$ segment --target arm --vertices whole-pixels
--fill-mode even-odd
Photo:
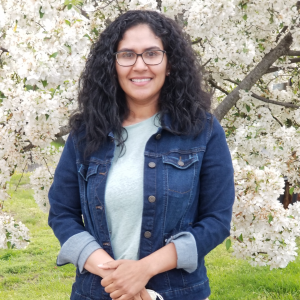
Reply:
[[[230,224],[232,216],[232,208],[234,201],[235,195],[233,171],[231,157],[226,140],[225,134],[223,129],[217,120],[214,117],[213,120],[204,155],[200,172],[200,188],[198,208],[198,221],[184,231],[177,234],[168,239],[166,243],[174,243],[176,248],[178,259],[176,268],[181,268],[190,273],[196,270],[199,262],[212,250],[218,245],[223,242],[226,237],[230,235]]]
[[[92,258],[98,257],[98,263],[102,263],[113,260],[101,247],[90,233],[86,231],[82,219],[82,215],[78,179],[78,175],[76,163],[76,156],[72,136],[69,135],[61,157],[56,169],[53,183],[50,189],[49,194],[50,209],[48,221],[60,243],[62,247],[57,259],[57,265],[63,265],[69,263],[73,263],[81,272],[85,272],[84,266],[88,258],[93,254]],[[95,255],[100,252],[101,256]],[[100,275],[98,270],[97,274]]]

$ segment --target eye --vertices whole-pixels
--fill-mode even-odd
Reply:
[[[158,56],[160,52],[158,51],[146,51],[145,53],[146,57],[154,57]]]
[[[135,54],[132,52],[122,52],[118,54],[121,56],[119,57],[124,58],[133,58]]]

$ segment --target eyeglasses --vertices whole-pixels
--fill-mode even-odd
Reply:
[[[135,64],[137,60],[138,56],[141,56],[145,64],[150,65],[157,65],[161,63],[166,52],[167,51],[161,50],[147,50],[140,54],[138,54],[132,51],[121,51],[113,53],[116,57],[117,63],[121,66],[127,67]]]

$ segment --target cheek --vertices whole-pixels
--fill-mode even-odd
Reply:
[[[127,73],[128,73],[126,69],[124,68],[119,67],[121,66],[116,66],[116,71],[118,80],[121,86],[125,83],[126,83],[127,79]]]

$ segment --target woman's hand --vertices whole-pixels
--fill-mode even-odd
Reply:
[[[109,275],[102,279],[101,284],[105,289],[106,293],[110,293],[110,297],[113,299],[123,300],[140,299],[139,297],[144,300],[152,300],[145,288],[146,285],[151,277],[152,277],[148,270],[147,266],[142,260],[138,261],[130,260],[116,260],[118,261],[113,261],[100,265],[99,264],[99,268],[106,270],[115,269],[112,274]]]
[[[146,289],[145,287],[144,289],[141,289],[143,290],[131,299],[133,300],[152,300],[149,294]]]

